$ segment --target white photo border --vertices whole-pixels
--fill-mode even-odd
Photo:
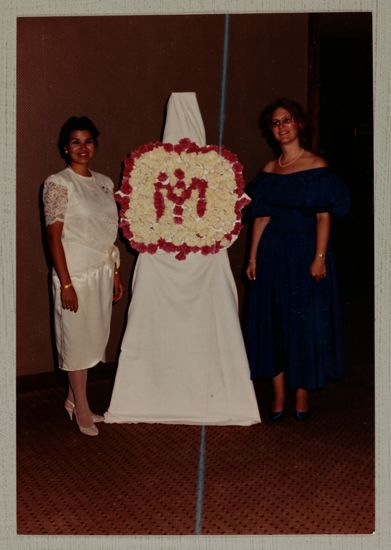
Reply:
[[[70,549],[117,550],[153,550],[157,549],[178,550],[237,550],[335,550],[381,550],[391,547],[390,512],[391,469],[390,465],[391,371],[391,150],[391,4],[389,0],[87,0],[0,0],[0,116],[1,208],[0,224],[2,237],[0,250],[1,274],[0,309],[2,313],[0,324],[0,354],[4,371],[0,391],[1,476],[0,483],[0,547],[9,549],[44,550]],[[15,373],[16,351],[15,292],[16,254],[15,237],[8,239],[9,235],[15,235],[16,202],[16,22],[18,17],[66,16],[147,15],[241,13],[273,13],[344,12],[348,11],[371,12],[373,17],[374,119],[374,146],[375,270],[376,460],[376,529],[373,535],[301,535],[213,536],[31,536],[16,534],[16,474],[15,453],[16,449],[15,426],[16,418]]]

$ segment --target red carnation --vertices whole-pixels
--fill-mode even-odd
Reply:
[[[242,173],[243,168],[242,164],[238,162],[234,162],[232,166],[235,173]]]
[[[174,175],[180,180],[183,180],[185,176],[185,174],[182,169],[179,168],[174,171]]]
[[[232,163],[237,161],[237,156],[233,153],[225,149],[222,152],[223,157],[225,158]]]
[[[235,203],[235,212],[237,216],[237,217],[241,217],[241,211],[243,207],[247,205],[250,201],[250,200],[245,197],[244,197]]]
[[[182,250],[180,250],[175,256],[176,259],[180,261],[186,259],[186,253]]]
[[[130,154],[125,160],[124,164],[126,172],[127,171],[131,171],[134,165],[134,159]]]
[[[160,172],[157,179],[162,182],[168,179],[168,177],[166,173],[164,172]]]
[[[199,217],[203,217],[206,211],[206,209],[207,203],[205,199],[201,199],[197,201],[197,205],[196,210],[197,208],[197,214]]]
[[[127,194],[127,195],[131,193],[132,189],[129,183],[129,180],[124,178],[122,181],[121,189],[122,193]]]
[[[192,143],[192,141],[188,138],[183,138],[178,142],[184,147],[186,147]]]
[[[149,244],[148,244],[146,248],[146,252],[152,254],[156,253],[157,249],[158,248],[156,244],[151,243]]]
[[[176,246],[171,243],[164,240],[163,246],[162,244],[161,247],[164,251],[171,253],[169,252],[175,252],[176,250]]]
[[[190,144],[187,148],[187,152],[189,153],[198,152],[199,148],[198,147],[195,143],[190,143]]]
[[[120,194],[115,194],[115,200],[120,207],[123,212],[123,213],[128,209],[130,200],[129,197],[130,196],[124,196]]]
[[[242,226],[243,225],[239,222],[237,222],[234,227],[232,231],[231,230],[231,234],[236,235],[240,233]]]
[[[155,210],[156,212],[156,217],[157,221],[163,216],[165,209],[164,197],[160,191],[155,191],[153,197]]]
[[[122,222],[118,225],[120,225],[122,232],[125,238],[129,240],[133,237],[133,233],[130,231],[129,224],[126,222]]]

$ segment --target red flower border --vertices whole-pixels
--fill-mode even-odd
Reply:
[[[176,253],[175,258],[183,261],[190,252],[195,253],[199,252],[204,255],[214,254],[224,248],[219,240],[209,246],[188,246],[185,242],[178,246],[160,237],[157,244],[134,241],[129,220],[125,216],[130,204],[132,191],[131,176],[135,161],[144,154],[158,148],[162,148],[168,152],[175,152],[179,154],[183,152],[202,154],[214,151],[230,162],[235,176],[236,185],[234,192],[238,197],[235,206],[236,219],[232,230],[223,236],[230,241],[239,234],[243,226],[241,222],[241,209],[251,201],[247,197],[243,196],[245,184],[243,177],[243,166],[239,161],[237,155],[228,150],[224,146],[208,145],[200,147],[189,139],[185,137],[177,144],[154,142],[143,145],[128,156],[124,162],[124,171],[120,189],[115,194],[115,199],[119,206],[120,226],[123,234],[133,248],[142,253],[149,253],[154,254],[159,249],[171,253]],[[160,172],[158,180],[162,182],[167,178],[166,174]],[[155,201],[159,201],[159,197],[155,195]],[[180,169],[176,170],[178,177]],[[202,204],[200,207],[202,212]]]

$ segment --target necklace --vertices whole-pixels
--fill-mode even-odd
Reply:
[[[302,147],[298,155],[292,160],[284,164],[283,165],[281,161],[282,157],[282,153],[278,159],[278,163],[281,168],[283,168],[291,165],[297,161],[302,155],[304,153],[304,149]]]

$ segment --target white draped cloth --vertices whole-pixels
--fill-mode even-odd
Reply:
[[[139,254],[133,276],[132,295],[111,402],[105,417],[106,423],[164,423],[212,425],[249,425],[261,422],[250,374],[238,316],[237,292],[226,249],[207,256],[191,253],[181,262],[172,254],[160,251],[155,254]],[[169,102],[164,137],[165,142],[176,142],[187,136],[199,145],[205,145],[205,133],[195,94],[172,94]]]
[[[199,146],[204,146],[206,142],[205,130],[199,106],[194,92],[187,92],[183,93],[172,93],[167,104],[167,112],[163,137],[163,142],[170,143],[177,143],[181,138],[186,137],[190,139]]]
[[[173,255],[161,252],[155,255],[139,254],[133,277],[133,292],[110,407],[105,416],[105,422],[147,422],[191,424],[249,425],[260,421],[258,409],[250,375],[237,312],[237,294],[226,250],[210,256],[190,254],[185,261],[177,261]]]

